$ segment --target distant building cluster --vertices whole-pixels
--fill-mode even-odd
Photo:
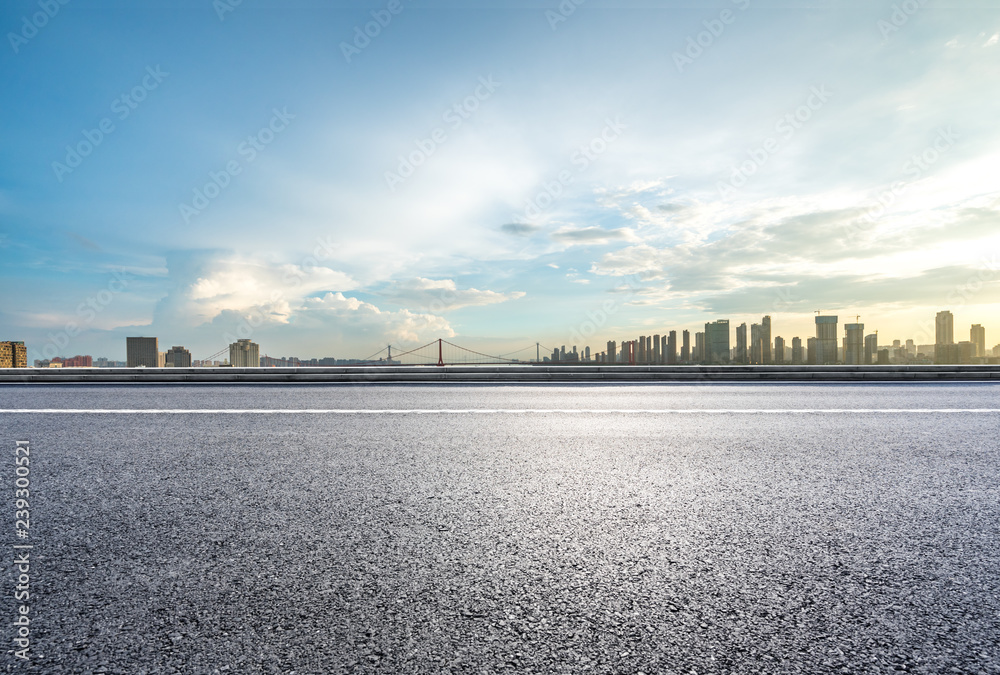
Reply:
[[[760,322],[747,326],[745,322],[735,328],[735,344],[731,343],[730,320],[722,319],[707,323],[692,337],[690,331],[682,330],[678,344],[678,332],[673,330],[663,334],[644,335],[628,340],[607,342],[605,350],[592,354],[588,346],[581,354],[575,345],[568,352],[564,345],[543,360],[552,363],[575,362],[606,364],[671,364],[822,365],[842,364],[853,365],[909,363],[968,364],[977,363],[1000,363],[1000,344],[987,351],[984,326],[972,324],[969,340],[956,343],[954,339],[954,318],[950,310],[937,313],[935,343],[918,345],[911,339],[902,344],[900,340],[894,340],[891,345],[879,345],[877,331],[866,335],[864,323],[844,323],[844,335],[838,334],[839,316],[818,314],[815,318],[815,337],[793,337],[789,343],[781,336],[772,336],[771,316],[763,316]]]

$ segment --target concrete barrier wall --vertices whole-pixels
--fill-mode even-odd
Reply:
[[[860,381],[875,382],[898,381],[1000,381],[1000,365],[900,365],[878,366],[649,366],[581,365],[565,366],[543,365],[496,365],[492,366],[411,366],[288,368],[126,368],[0,369],[0,383],[17,384],[126,383],[289,383],[391,383],[402,382],[425,383],[507,383],[635,382],[764,381]]]

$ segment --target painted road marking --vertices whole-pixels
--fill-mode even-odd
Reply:
[[[530,414],[745,414],[866,414],[870,413],[887,414],[1000,414],[1000,409],[982,408],[877,408],[855,409],[804,409],[0,409],[0,414],[260,414],[297,415],[427,415]]]

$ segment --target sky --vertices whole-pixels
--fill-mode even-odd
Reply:
[[[26,341],[30,360],[79,354],[124,359],[126,335],[158,336],[161,350],[183,344],[197,360],[218,352],[238,337],[251,337],[268,356],[363,358],[387,344],[405,350],[440,338],[490,353],[566,345],[603,350],[606,342],[674,330],[702,330],[705,322],[728,318],[732,327],[771,315],[774,335],[810,337],[816,311],[862,322],[885,345],[896,339],[933,343],[936,311],[954,312],[956,340],[967,340],[971,323],[985,325],[988,347],[1000,341],[1000,9],[996,2],[766,2],[758,0],[703,2],[496,2],[188,0],[177,2],[10,0],[0,8],[0,71],[4,92],[0,129],[0,339]]]

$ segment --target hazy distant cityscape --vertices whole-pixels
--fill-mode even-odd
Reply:
[[[590,346],[564,345],[550,350],[537,343],[535,359],[496,358],[496,362],[561,364],[675,365],[679,364],[790,365],[980,364],[1000,363],[1000,344],[988,349],[983,324],[971,324],[968,340],[955,340],[954,314],[946,309],[935,316],[935,341],[931,344],[918,344],[912,339],[894,339],[889,343],[879,343],[877,330],[866,334],[864,322],[845,323],[840,335],[838,315],[816,315],[814,335],[803,340],[799,335],[788,339],[775,333],[771,316],[765,314],[759,323],[741,323],[733,330],[727,318],[705,323],[703,331],[674,330],[620,340],[608,340],[599,351]],[[126,337],[126,361],[80,355],[33,360],[34,368],[193,367],[321,367],[356,365],[402,365],[403,361],[393,360],[391,346],[379,358],[301,358],[294,356],[274,357],[261,353],[260,345],[248,338],[239,339],[206,359],[193,359],[190,351],[179,344],[161,352],[158,337]],[[23,341],[0,342],[0,368],[27,368],[27,349]]]

